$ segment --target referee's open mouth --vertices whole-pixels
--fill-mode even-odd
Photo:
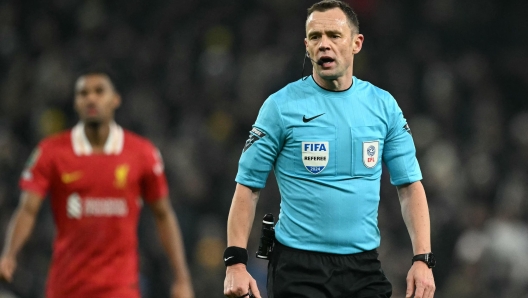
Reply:
[[[333,65],[335,61],[336,60],[328,56],[323,56],[318,60],[321,62],[317,63],[323,67],[323,68],[327,68],[333,66]]]

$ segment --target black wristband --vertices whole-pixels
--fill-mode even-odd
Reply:
[[[248,253],[246,249],[239,247],[234,246],[230,246],[225,249],[223,257],[224,263],[226,267],[229,266],[240,263],[247,265],[248,257]]]

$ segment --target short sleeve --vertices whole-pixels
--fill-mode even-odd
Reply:
[[[265,101],[260,110],[256,121],[252,129],[249,133],[249,137],[245,144],[239,163],[238,172],[235,181],[241,184],[249,187],[260,188],[264,187],[268,176],[284,143],[284,132],[282,120],[279,109],[273,98],[271,97]]]
[[[164,164],[160,152],[156,147],[149,143],[146,144],[144,152],[144,158],[145,166],[142,181],[142,195],[145,201],[152,202],[164,197],[168,196],[168,187],[164,169]]]
[[[390,95],[388,106],[389,124],[390,125],[384,147],[383,155],[383,159],[389,170],[390,176],[391,184],[396,185],[400,185],[415,182],[422,179],[422,174],[416,156],[416,151],[410,129],[404,116],[395,99]]]
[[[52,167],[53,166],[51,152],[43,143],[40,143],[33,151],[27,161],[19,181],[19,187],[24,191],[29,191],[37,193],[43,198],[45,197],[49,190],[53,170]]]

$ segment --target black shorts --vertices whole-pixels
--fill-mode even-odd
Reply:
[[[382,271],[377,251],[375,250],[354,254],[343,255],[323,253],[300,250],[284,246],[276,241],[272,257],[268,265],[268,273],[267,286],[268,298],[288,298],[292,297],[319,298],[387,298],[392,296],[392,286]]]

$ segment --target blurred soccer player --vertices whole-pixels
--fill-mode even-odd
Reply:
[[[431,252],[429,212],[421,175],[410,130],[396,101],[389,93],[353,76],[353,57],[361,50],[364,38],[360,33],[356,14],[345,2],[329,0],[314,4],[308,11],[305,43],[307,56],[312,61],[313,75],[288,85],[269,97],[262,106],[240,159],[236,179],[237,184],[228,218],[228,247],[225,251],[224,260],[227,267],[223,294],[229,297],[246,297],[251,292],[260,297],[256,283],[246,270],[247,254],[246,248],[260,191],[273,167],[281,194],[281,211],[275,229],[276,242],[268,268],[267,293],[270,298],[294,297],[315,298],[338,297],[387,298],[392,296],[392,286],[382,271],[376,250],[380,244],[380,234],[377,223],[382,160],[389,170],[392,184],[397,187],[404,219],[410,235],[415,256],[408,261],[413,263],[408,273],[406,297],[432,298],[435,290],[433,275],[434,258]]]
[[[171,288],[171,297],[188,298],[194,296],[178,222],[168,197],[168,187],[160,154],[150,141],[122,128],[114,122],[114,112],[120,106],[121,98],[106,72],[86,72],[78,78],[75,87],[75,109],[81,121],[72,129],[41,141],[30,158],[20,180],[21,196],[19,205],[10,222],[5,245],[0,261],[0,277],[11,282],[16,266],[16,256],[28,238],[34,226],[38,212],[45,197],[49,193],[57,232],[53,247],[53,255],[46,288],[46,298],[140,297],[137,228],[143,199],[153,212],[158,232],[175,274],[175,279]]]

